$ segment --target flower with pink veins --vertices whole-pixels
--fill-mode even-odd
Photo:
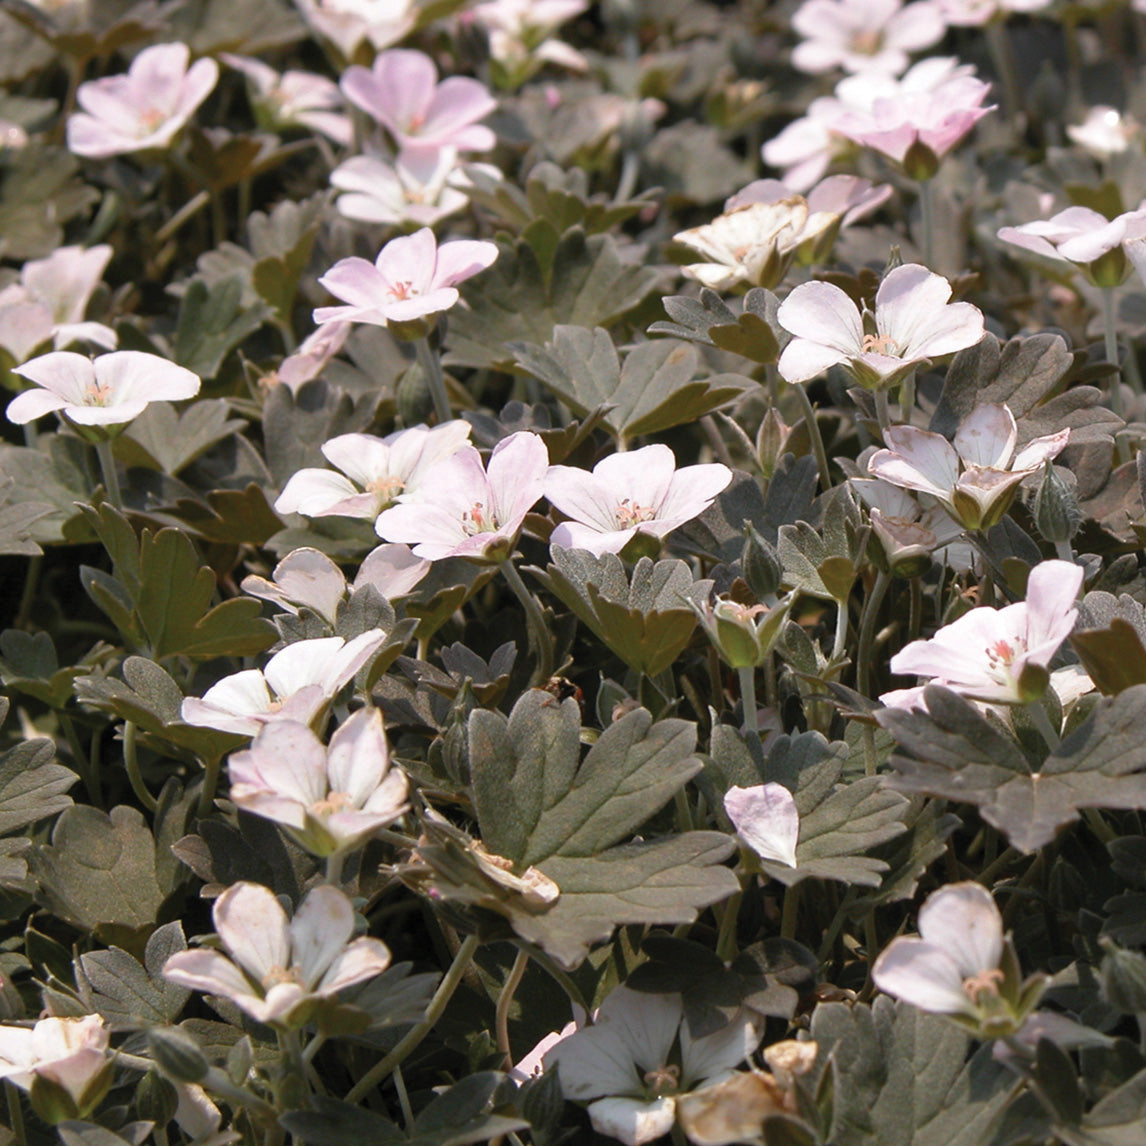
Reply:
[[[549,538],[552,545],[589,551],[596,556],[620,552],[639,534],[659,539],[706,510],[732,479],[732,471],[722,464],[693,465],[677,470],[672,449],[660,443],[629,452],[613,454],[598,462],[591,473],[575,467],[559,465],[549,467],[544,484],[544,495],[556,509],[573,520],[560,523]]]
[[[380,51],[402,40],[418,23],[418,7],[414,0],[295,0],[295,5],[309,26],[336,47],[345,60],[350,60],[362,44],[368,42],[375,51]]]
[[[300,470],[290,478],[275,503],[277,513],[299,513],[308,517],[341,516],[371,519],[395,501],[414,492],[432,469],[469,442],[470,425],[463,420],[451,420],[429,428],[419,425],[395,432],[383,438],[361,433],[344,434],[331,439],[322,446],[322,453],[340,472],[311,468]]]
[[[353,850],[379,829],[393,822],[407,810],[408,781],[401,769],[391,769],[389,748],[380,710],[372,707],[361,709],[339,726],[326,748],[307,725],[283,720],[263,726],[248,750],[231,754],[227,765],[231,781],[229,798],[241,809],[283,825],[291,837],[304,849],[319,858]]]
[[[367,937],[352,938],[355,927],[355,909],[346,895],[332,885],[320,885],[304,896],[291,920],[270,888],[249,881],[231,885],[215,902],[212,913],[216,931],[225,951],[204,947],[178,952],[166,960],[162,975],[172,983],[230,1000],[254,1019],[289,1031],[307,1023],[316,1007],[348,987],[384,972],[390,964],[390,952],[380,940]]]
[[[251,101],[265,126],[275,130],[285,127],[304,127],[321,133],[341,146],[350,147],[353,143],[353,128],[349,117],[341,112],[344,105],[340,89],[332,80],[317,74],[296,70],[288,70],[280,74],[261,60],[221,52],[220,58],[247,78]]]
[[[460,298],[456,285],[488,268],[498,257],[498,246],[487,241],[459,240],[438,245],[433,232],[427,227],[410,235],[393,239],[382,248],[374,263],[356,256],[341,260],[318,280],[328,291],[348,305],[315,309],[314,319],[317,324],[340,321],[358,322],[384,326],[390,323],[410,323],[451,308]]]
[[[458,151],[486,151],[497,143],[493,131],[478,122],[496,108],[497,102],[482,83],[469,77],[451,76],[438,83],[438,70],[430,57],[417,50],[395,49],[378,55],[371,69],[354,65],[345,71],[340,82],[346,97],[382,125],[392,136],[400,151],[436,151],[449,146]]]
[[[952,288],[946,279],[917,264],[904,264],[889,272],[877,290],[874,315],[861,314],[859,307],[839,286],[817,280],[797,286],[778,308],[777,321],[794,336],[785,348],[778,362],[779,373],[789,382],[806,382],[835,365],[842,365],[864,388],[888,389],[924,361],[959,351],[977,343],[985,333],[982,311],[966,302],[949,303]]]
[[[897,75],[908,67],[910,53],[932,46],[942,38],[947,28],[937,5],[926,0],[905,4],[901,0],[806,0],[792,17],[792,28],[805,38],[792,52],[792,63],[797,69],[816,74],[840,68],[852,73],[879,72]]]
[[[70,116],[67,126],[67,147],[76,155],[98,159],[147,149],[167,147],[216,85],[219,65],[211,58],[202,58],[189,67],[190,49],[181,42],[147,47],[136,56],[125,75],[109,76],[79,85],[76,100],[82,111]]]
[[[376,532],[386,540],[411,544],[415,555],[433,561],[451,557],[463,557],[487,563],[501,563],[511,555],[526,515],[543,494],[549,464],[547,449],[541,436],[523,430],[501,440],[494,449],[485,468],[475,447],[465,446],[430,472],[417,497],[384,510],[375,523]]]
[[[998,704],[1023,704],[1043,696],[1049,683],[1048,665],[1073,628],[1077,617],[1076,599],[1083,582],[1083,568],[1067,561],[1052,560],[1039,563],[1029,574],[1026,600],[997,609],[987,606],[976,607],[938,631],[932,639],[912,641],[892,658],[889,666],[894,674],[923,676],[969,699]]]
[[[22,425],[55,411],[71,422],[84,427],[102,427],[106,433],[133,421],[152,401],[178,401],[196,396],[202,383],[196,374],[157,355],[135,351],[115,351],[92,360],[72,351],[55,351],[30,360],[13,371],[39,387],[19,393],[8,405],[7,414],[10,421]]]
[[[1004,405],[986,404],[977,407],[964,421],[951,442],[939,434],[904,425],[891,426],[883,433],[887,447],[876,452],[868,461],[868,472],[888,483],[934,496],[968,530],[985,530],[998,522],[1006,511],[1020,482],[1059,454],[1069,442],[1070,428],[1032,440],[1016,453],[1017,427],[1012,411]]]

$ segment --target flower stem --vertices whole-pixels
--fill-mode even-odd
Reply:
[[[130,720],[125,722],[123,732],[123,755],[126,772],[133,791],[140,803],[150,812],[154,813],[158,807],[157,802],[146,787],[139,768],[136,749],[136,724]]]
[[[781,924],[781,937],[787,939],[794,939],[798,917],[799,901],[802,884],[798,883],[786,888],[782,907]]]
[[[856,670],[857,691],[870,699],[870,688],[872,648],[876,620],[891,580],[890,575],[880,570],[870,593],[865,598],[861,615]]]
[[[927,179],[920,182],[919,187],[919,200],[921,212],[921,229],[923,260],[928,269],[933,269],[934,257],[934,229],[935,225],[934,216],[934,201],[933,180]]]
[[[217,757],[204,763],[205,772],[197,809],[197,814],[201,819],[210,814],[220,776],[222,757]]]
[[[726,962],[730,962],[738,955],[737,926],[740,907],[743,899],[743,889],[736,892],[722,904],[716,949],[717,956]]]
[[[74,723],[69,715],[61,711],[58,715],[59,724],[71,750],[75,767],[74,770],[79,774],[91,801],[98,807],[102,802],[98,771],[95,765],[95,753],[93,744],[91,753],[85,753],[79,739]]]
[[[326,858],[325,873],[327,883],[337,887],[341,887],[343,862],[345,858],[345,852],[337,851],[332,853]]]
[[[116,465],[110,440],[105,438],[97,441],[95,447],[105,488],[107,492],[108,498],[114,508],[123,510],[123,503]]]
[[[430,346],[428,337],[422,337],[415,340],[416,360],[421,368],[430,392],[438,423],[442,424],[452,419],[452,413],[447,393],[439,354]]]
[[[1045,710],[1039,701],[1029,702],[1025,707],[1028,714],[1049,748],[1052,752],[1060,745],[1060,735],[1053,727]]]
[[[795,392],[802,409],[809,436],[818,467],[821,487],[825,493],[832,485],[828,458],[813,407],[804,385],[795,383],[791,387]]]
[[[837,613],[833,646],[831,656],[831,662],[836,665],[843,657],[846,650],[848,626],[848,599],[836,600]]]
[[[1001,80],[1003,100],[1003,110],[1004,122],[1014,125],[1016,117],[1022,109],[1022,102],[1016,69],[1013,49],[1004,21],[997,19],[989,20],[985,28],[987,46],[996,72]]]
[[[1121,375],[1117,339],[1117,323],[1113,288],[1105,287],[1101,289],[1101,297],[1105,353],[1106,360],[1116,367],[1116,371],[1112,378],[1110,397],[1112,411],[1125,423],[1125,415],[1121,390]],[[1129,460],[1129,444],[1115,432],[1119,462],[1124,463]]]
[[[751,666],[742,666],[737,669],[740,688],[745,728],[750,735],[759,737],[759,727],[755,683],[755,668]]]
[[[529,954],[524,950],[519,948],[516,957],[498,1000],[495,1017],[496,1046],[505,1057],[505,1068],[508,1072],[513,1066],[513,1059],[508,1030],[509,1012],[515,993],[521,982],[529,961]]]
[[[915,384],[915,373],[913,369],[901,382],[899,399],[900,409],[900,422],[910,427],[915,404],[916,389]]]
[[[20,1094],[18,1088],[10,1081],[5,1079],[4,1084],[9,1120],[9,1128],[13,1136],[13,1142],[18,1146],[26,1146],[27,1140]]]
[[[533,679],[533,686],[542,686],[553,676],[553,651],[548,628],[540,602],[527,588],[511,559],[507,559],[500,564],[500,568],[507,582],[525,611],[530,649],[538,660]]]
[[[882,436],[886,442],[886,433],[891,424],[888,391],[884,389],[875,390],[875,399],[877,422]]]
[[[468,935],[459,948],[450,967],[441,981],[422,1021],[416,1024],[389,1054],[366,1073],[346,1095],[345,1101],[352,1104],[358,1103],[380,1083],[416,1049],[437,1023],[469,967],[472,957],[480,942],[476,935]]]

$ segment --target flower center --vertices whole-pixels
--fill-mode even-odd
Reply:
[[[866,353],[872,352],[888,356],[899,356],[899,350],[895,341],[885,334],[868,334],[863,336],[861,350]]]
[[[656,509],[650,506],[641,506],[633,503],[631,499],[625,497],[616,508],[615,515],[617,526],[621,529],[627,529],[644,522],[656,519]]]
[[[973,1002],[977,1002],[980,994],[984,992],[992,996],[998,996],[999,988],[1005,977],[1003,971],[998,968],[981,970],[975,975],[964,980],[962,985],[965,992]]]
[[[353,797],[347,792],[333,791],[328,794],[326,798],[311,805],[310,810],[316,817],[323,819],[347,807],[352,807],[354,803]]]
[[[168,116],[164,110],[155,107],[145,109],[140,112],[138,121],[140,129],[139,136],[144,138],[154,133],[167,120]]]
[[[365,487],[365,491],[379,496],[386,503],[393,502],[405,487],[405,480],[395,475],[387,475],[369,482]]]
[[[1006,640],[1000,639],[986,649],[986,655],[992,668],[1009,667],[1013,662],[1018,652]]]
[[[851,49],[859,54],[874,55],[880,50],[882,43],[882,36],[880,30],[866,29],[855,33],[851,39]]]
[[[277,965],[270,968],[262,977],[260,981],[264,989],[268,991],[278,985],[285,983],[292,983],[304,986],[304,980],[298,967],[292,965],[289,969]]]
[[[400,281],[390,285],[387,294],[392,301],[403,301],[415,296],[419,293],[411,281]]]
[[[107,406],[112,398],[112,389],[111,384],[91,382],[86,388],[84,396],[84,404],[91,406]]]
[[[680,1068],[675,1065],[663,1065],[647,1072],[644,1076],[644,1082],[654,1095],[658,1096],[675,1093],[679,1089],[680,1077]]]
[[[462,525],[468,537],[480,533],[495,532],[497,528],[496,521],[481,502],[475,502],[471,508],[462,514]]]

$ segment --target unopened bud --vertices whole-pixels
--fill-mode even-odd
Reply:
[[[764,478],[769,481],[774,474],[784,452],[791,430],[774,408],[770,408],[766,414],[758,431],[755,444],[757,457]]]
[[[1036,495],[1034,505],[1034,516],[1038,531],[1044,540],[1054,543],[1071,541],[1081,526],[1082,516],[1075,490],[1058,469],[1048,461],[1045,467],[1043,480]]]
[[[776,550],[759,532],[752,523],[748,522],[744,524],[745,540],[742,552],[741,563],[744,578],[759,603],[779,593],[783,576],[783,567]]]
[[[210,1065],[205,1055],[195,1039],[178,1027],[158,1027],[148,1031],[148,1042],[151,1056],[165,1076],[175,1083],[192,1083],[201,1081],[208,1073]]]
[[[902,163],[905,172],[909,177],[918,182],[923,182],[932,178],[937,172],[939,168],[939,158],[931,148],[917,139],[908,148],[904,156]]]

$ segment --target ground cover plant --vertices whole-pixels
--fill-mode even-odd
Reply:
[[[0,0],[0,680],[0,1131],[4,1142],[77,1146],[649,1143],[779,1146],[1140,1146],[1146,1137],[1146,404],[1140,361],[1146,326],[1146,5],[1045,0],[604,1],[572,0]]]

